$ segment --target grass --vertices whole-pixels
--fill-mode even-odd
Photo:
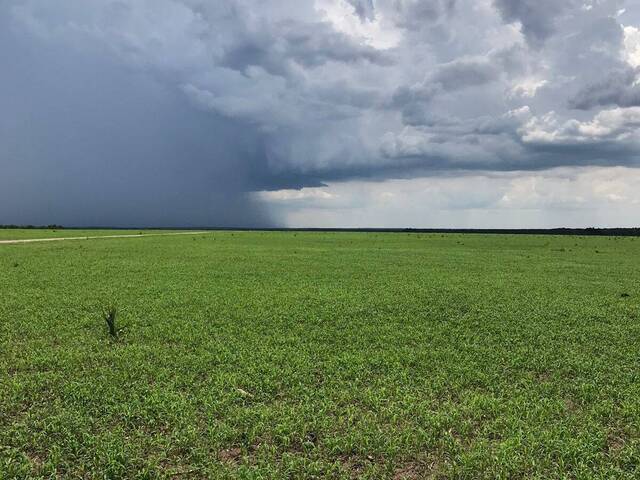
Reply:
[[[205,235],[0,245],[0,478],[360,478],[381,479],[464,478],[639,478],[640,463],[640,238],[404,234],[217,232]],[[117,323],[127,329],[114,343],[106,331],[103,306],[118,305]]]

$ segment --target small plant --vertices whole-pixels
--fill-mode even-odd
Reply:
[[[104,313],[104,317],[107,324],[109,333],[112,338],[118,338],[118,334],[119,332],[115,325],[117,310],[115,306],[110,306],[105,309]]]

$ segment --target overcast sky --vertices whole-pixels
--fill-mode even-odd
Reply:
[[[0,223],[123,226],[264,226],[479,227],[640,226],[640,2],[634,0],[67,0],[0,0]]]

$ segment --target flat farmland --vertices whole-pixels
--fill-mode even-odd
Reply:
[[[190,235],[117,238],[0,245],[0,478],[193,478],[250,479],[285,478],[375,479],[478,478],[638,478],[640,474],[640,239],[608,237],[395,233],[227,232]],[[0,240],[44,237],[40,230],[0,230]],[[104,311],[115,308],[116,336],[109,335]],[[105,234],[83,230],[85,236]]]

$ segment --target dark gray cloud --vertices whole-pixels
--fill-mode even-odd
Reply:
[[[613,105],[623,107],[629,107],[640,106],[640,76],[636,69],[628,67],[622,70],[611,72],[604,80],[587,86],[578,92],[569,102],[571,108],[587,110],[600,106],[608,106]]]
[[[385,65],[392,65],[392,60],[388,55],[372,47],[355,43],[345,34],[334,30],[325,22],[309,22],[305,23],[285,21],[259,32],[248,32],[246,36],[225,50],[220,65],[244,72],[247,68],[260,66],[273,75],[290,76],[294,74],[295,64],[307,68],[317,67],[330,62],[361,62],[365,61]]]
[[[272,225],[269,215],[245,193],[253,187],[250,173],[259,138],[228,119],[192,108],[174,91],[146,76],[137,74],[114,63],[104,53],[72,54],[63,49],[32,42],[30,38],[0,28],[0,57],[3,65],[11,65],[0,77],[0,99],[4,112],[0,116],[0,223],[117,226],[143,226]]]
[[[516,72],[522,69],[522,65],[514,57],[514,53],[518,53],[519,49],[513,48],[506,50],[499,50],[484,56],[457,59],[437,66],[421,83],[409,86],[403,86],[397,89],[392,98],[392,105],[402,110],[403,124],[415,126],[438,123],[443,117],[433,115],[433,106],[430,101],[446,95],[450,95],[465,89],[476,88],[476,95],[479,87],[483,87],[497,81],[508,72]]]
[[[402,27],[413,30],[418,29],[422,29],[425,25],[429,25],[435,23],[452,14],[457,4],[457,0],[424,0],[420,1],[412,0],[400,0],[392,3],[396,14],[395,21]]]
[[[494,0],[496,6],[500,11],[506,22],[520,22],[523,33],[529,42],[536,46],[540,45],[549,37],[556,32],[558,17],[580,3],[573,0],[565,0],[561,1],[553,0]]]
[[[452,91],[473,86],[482,85],[496,79],[499,75],[498,65],[493,64],[484,59],[480,60],[473,59],[469,60],[463,59],[454,61],[438,67],[429,81],[442,86],[445,90]]]
[[[372,21],[375,17],[375,10],[373,0],[348,0],[355,10],[355,12],[359,18],[363,21]]]
[[[54,4],[45,0],[7,0],[0,4],[0,62],[4,67],[0,82],[0,168],[0,223],[40,223],[146,225],[258,225],[275,223],[251,192],[320,186],[335,180],[405,178],[429,175],[434,172],[531,170],[576,165],[639,165],[637,68],[640,61],[639,5],[621,0],[552,1],[396,0],[310,0],[306,1],[200,0],[71,0]]]

